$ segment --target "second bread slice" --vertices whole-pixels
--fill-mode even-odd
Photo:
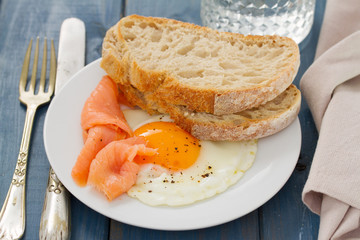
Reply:
[[[236,113],[221,115],[215,115],[203,112],[194,112],[183,106],[169,104],[165,101],[155,102],[151,101],[147,95],[128,85],[124,85],[118,84],[119,87],[131,104],[136,105],[151,114],[165,113],[170,115],[177,125],[190,133],[195,137],[201,140],[226,141],[237,141],[261,138],[277,133],[286,127],[295,120],[299,112],[301,104],[301,94],[295,85],[291,85],[283,92],[274,99],[260,106],[256,107]]]

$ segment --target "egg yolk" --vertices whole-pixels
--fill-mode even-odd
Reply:
[[[190,134],[179,127],[175,123],[169,122],[152,122],[142,126],[134,131],[135,136],[142,136],[148,141],[147,146],[158,150],[158,154],[153,156],[147,156],[134,159],[137,164],[151,163],[159,165],[175,171],[185,169],[189,167],[195,163],[199,155],[201,146],[198,139],[197,139]]]

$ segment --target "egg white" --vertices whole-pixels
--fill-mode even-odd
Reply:
[[[201,141],[201,148],[199,156],[197,160],[190,168],[180,171],[171,171],[158,165],[150,164],[145,164],[141,165],[136,184],[127,192],[129,196],[137,199],[146,204],[153,206],[163,205],[174,206],[178,206],[187,205],[211,197],[224,191],[237,182],[252,165],[255,159],[257,148],[257,140],[249,140],[251,141],[231,142],[223,141],[219,142],[209,141]],[[150,116],[145,112],[141,110],[124,110],[124,114],[131,128],[134,130],[144,124],[155,121],[172,121],[169,117],[165,115]]]

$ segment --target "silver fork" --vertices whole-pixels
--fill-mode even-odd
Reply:
[[[32,38],[29,44],[24,60],[19,85],[19,100],[27,106],[25,121],[21,144],[15,169],[11,183],[4,203],[0,213],[0,239],[18,239],[22,237],[25,229],[25,192],[26,174],[28,154],[30,139],[35,114],[38,107],[43,104],[49,102],[54,91],[56,71],[56,63],[55,50],[53,40],[51,40],[50,67],[48,90],[46,91],[45,86],[47,63],[47,38],[44,39],[44,48],[41,74],[37,94],[35,91],[37,78],[36,77],[39,52],[39,37],[37,37],[31,79],[29,83],[27,84],[28,73],[29,69],[32,44]],[[25,87],[29,84],[28,91]]]

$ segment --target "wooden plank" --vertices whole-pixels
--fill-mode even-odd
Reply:
[[[122,2],[109,0],[99,1],[95,0],[79,1],[66,0],[62,1],[44,1],[32,0],[22,1],[2,0],[0,8],[0,140],[0,204],[4,201],[13,173],[21,139],[25,114],[25,107],[21,105],[18,99],[18,83],[26,47],[31,37],[46,36],[55,40],[56,50],[58,46],[58,40],[60,27],[63,20],[69,17],[77,17],[83,20],[87,28],[86,63],[91,62],[101,56],[101,43],[107,29],[120,18]],[[43,106],[37,113],[34,126],[28,164],[26,213],[27,217],[25,237],[22,239],[38,239],[38,233],[44,193],[48,175],[49,164],[45,153],[43,141],[43,124],[47,106]],[[88,208],[73,197],[72,202],[72,239],[106,239],[108,235],[109,223],[108,219]]]
[[[161,239],[178,240],[187,239],[185,240],[200,239],[250,239],[254,240],[259,239],[258,216],[257,211],[254,211],[239,219],[220,225],[203,229],[184,231],[163,231],[141,228],[114,221],[111,221],[110,229],[110,240],[121,239],[139,239],[156,240]],[[177,220],[175,215],[173,221]]]
[[[297,168],[294,171],[290,179],[276,196],[268,202],[261,208],[262,216],[262,233],[263,239],[317,239],[319,223],[319,217],[311,212],[303,203],[301,199],[301,194],[309,172],[317,141],[318,135],[308,106],[304,98],[299,117],[301,123],[302,133],[302,146]],[[313,61],[323,17],[326,1],[320,0],[317,3],[313,28],[310,34],[300,46],[301,50],[301,65],[297,76],[294,82],[298,87],[301,77]]]
[[[140,228],[114,221],[111,222],[110,239],[172,239],[255,239],[259,239],[258,211],[256,210],[247,215],[231,222],[218,226],[198,230],[186,231],[160,231]],[[154,16],[171,18],[201,25],[200,12],[200,0],[194,0],[179,1],[173,0],[170,1],[166,0],[159,1],[143,0],[133,0],[127,2],[125,9],[125,15],[137,14],[147,16]],[[176,221],[175,216],[173,221]]]
[[[130,1],[127,1],[125,12],[126,15],[137,14],[145,16],[165,17],[201,25],[200,10],[200,0],[184,0],[180,1],[176,0],[159,0],[155,1],[149,0],[134,0]]]

